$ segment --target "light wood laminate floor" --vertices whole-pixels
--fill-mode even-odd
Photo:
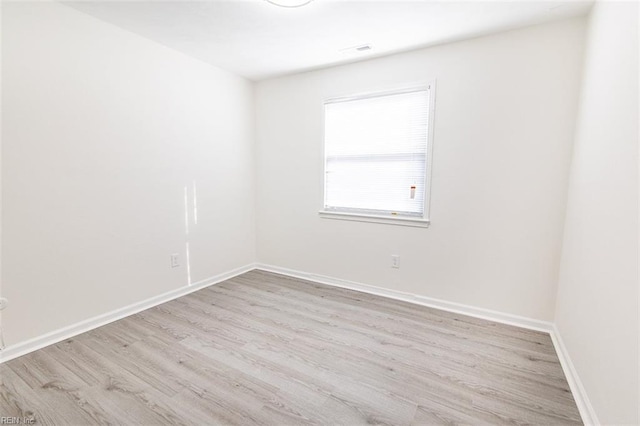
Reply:
[[[404,425],[415,424],[576,424],[581,422],[549,335],[357,292],[326,286],[259,271],[254,271],[199,291],[0,365],[0,416],[34,417],[39,424],[72,425],[103,424],[242,424],[281,425],[306,424],[345,425],[376,424]]]

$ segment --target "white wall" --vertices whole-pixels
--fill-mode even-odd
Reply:
[[[188,284],[186,242],[190,248],[190,281],[195,282],[252,262],[256,257],[263,263],[326,275],[545,320],[556,318],[558,328],[602,423],[638,423],[638,106],[637,5],[598,4],[590,17],[585,71],[579,107],[584,21],[580,18],[263,82],[256,87],[257,147],[253,148],[253,90],[249,82],[56,3],[2,3],[2,266],[1,294],[11,302],[3,317],[7,343],[13,344]],[[321,219],[317,214],[322,202],[322,102],[326,98],[435,80],[437,91],[431,228],[427,229]],[[562,237],[576,110],[578,117],[563,245]],[[182,267],[169,269],[169,253],[180,253]],[[390,254],[401,254],[401,270],[390,269]],[[197,185],[198,222],[193,215],[193,182]],[[185,214],[184,186],[189,190]],[[560,286],[554,307],[559,268]]]
[[[638,312],[638,109],[638,5],[631,3],[597,3],[591,14],[588,28],[584,71],[570,181],[556,314],[556,324],[599,420],[603,424],[638,424],[639,395],[638,390],[638,339],[640,334]]]
[[[2,296],[2,248],[2,192],[1,190],[2,184],[2,113],[1,115],[2,107],[2,97],[0,94],[0,296]],[[2,68],[1,64],[2,54],[2,32],[0,29],[0,92],[2,89]],[[2,348],[4,344],[2,321],[2,312],[0,309],[0,348]],[[0,25],[2,21],[3,2],[0,1]]]
[[[255,258],[253,148],[253,88],[250,82],[95,19],[58,3],[3,3],[2,147],[3,249],[2,293],[11,303],[3,315],[7,344],[13,344],[144,299],[187,285],[186,240],[190,242],[192,283],[252,262]],[[185,231],[184,185],[189,187],[189,236]],[[170,269],[170,253],[181,255],[182,267]],[[197,225],[192,212],[194,180],[197,186]]]
[[[553,319],[567,183],[582,59],[584,19],[579,18],[347,65],[260,82],[256,87],[257,135],[257,218],[259,262],[447,300],[543,320]],[[437,79],[431,228],[426,229],[325,219],[317,217],[322,204],[323,100],[332,97],[395,87]],[[401,255],[401,269],[390,268],[390,254]]]

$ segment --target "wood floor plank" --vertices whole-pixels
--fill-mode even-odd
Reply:
[[[227,308],[235,301],[248,303],[255,315],[264,312],[267,316],[271,314],[270,310],[282,311],[284,306],[290,318],[308,322],[312,321],[319,322],[321,326],[340,327],[346,323],[351,330],[358,331],[365,335],[376,335],[381,339],[393,339],[398,338],[413,341],[418,341],[423,337],[422,343],[429,343],[435,337],[440,341],[460,345],[473,346],[475,352],[480,347],[484,349],[480,353],[495,353],[502,358],[518,355],[528,361],[537,361],[554,360],[555,356],[537,350],[537,346],[534,350],[501,344],[497,345],[485,338],[477,341],[471,339],[471,333],[465,333],[470,336],[463,340],[452,330],[448,330],[441,327],[435,328],[414,324],[410,327],[402,326],[398,327],[385,318],[362,320],[356,316],[342,313],[329,315],[316,309],[311,309],[298,299],[293,300],[289,306],[286,301],[269,299],[268,296],[260,295],[255,296],[238,294],[243,290],[235,287],[231,290],[220,289],[216,294],[215,298],[220,299],[221,293],[229,298],[226,302]],[[523,360],[518,359],[513,361],[519,363]],[[551,363],[555,371],[556,363]],[[320,326],[319,330],[327,329]],[[536,367],[536,371],[540,371],[540,368]],[[245,309],[246,305],[239,308]]]
[[[0,365],[0,416],[35,417],[39,425],[134,424],[343,425],[385,424],[392,425],[431,425],[435,424],[564,425],[581,424],[579,414],[551,341],[547,334],[381,297],[259,271],[252,271]]]
[[[560,398],[564,397],[566,393],[564,389],[557,386],[546,386],[548,384],[539,381],[534,377],[533,381],[529,380],[529,381],[523,383],[529,383],[529,382],[538,386],[537,390],[546,393],[552,392],[556,392],[555,396]],[[503,386],[508,390],[514,393],[512,394],[518,396],[518,387],[516,387],[511,389],[507,386]],[[321,341],[323,347],[317,349],[322,349],[325,347],[330,347],[331,342],[325,340]],[[274,317],[274,312],[267,312],[264,317],[264,318],[268,319]],[[516,378],[523,378],[524,374],[520,371],[516,371]],[[258,332],[264,334],[269,334],[269,331],[265,329],[257,329]],[[459,347],[454,351],[448,350],[447,353],[453,353],[457,354],[461,352]],[[191,307],[197,310],[198,308],[192,302]],[[527,362],[535,359],[530,356],[527,358]],[[502,368],[502,372],[509,372],[506,368]],[[489,374],[485,379],[489,380],[492,378]],[[475,352],[477,349],[477,347],[474,347],[474,352],[472,353],[475,357]],[[336,357],[340,357],[345,354],[336,354]],[[352,353],[350,356],[357,357],[358,355]],[[484,371],[488,370],[486,364],[483,370]],[[313,340],[308,343],[313,346]],[[506,396],[512,397],[511,393]],[[251,304],[253,305],[255,312],[255,304]],[[313,336],[317,338],[314,340],[318,340],[317,336]],[[500,375],[499,377],[503,377],[504,375]],[[553,381],[549,384],[553,385]],[[407,348],[402,348],[403,351]],[[331,332],[335,335],[337,333]],[[255,317],[251,320],[255,320]],[[504,380],[503,378],[499,380]],[[465,353],[469,353],[468,351]]]

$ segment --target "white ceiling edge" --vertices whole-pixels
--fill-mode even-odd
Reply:
[[[573,0],[563,1],[505,1],[361,0],[315,0],[300,8],[284,8],[273,5],[264,0],[215,0],[201,1],[179,0],[75,0],[64,4],[98,19],[253,81],[258,81],[356,62],[560,20],[586,15],[592,6],[592,1]],[[374,49],[366,52],[346,52],[342,49],[370,43]]]
[[[587,16],[591,8],[586,11],[574,15],[559,17],[552,20],[543,20],[520,25],[507,25],[502,27],[484,31],[479,31],[470,35],[466,35],[454,36],[427,43],[381,52],[371,52],[365,56],[354,56],[351,58],[332,63],[320,65],[272,75],[268,75],[255,79],[244,77],[255,82],[286,77],[293,75],[316,71],[370,60],[377,59],[399,54],[407,53],[440,46],[448,44],[481,38],[506,32],[518,30],[572,19]]]

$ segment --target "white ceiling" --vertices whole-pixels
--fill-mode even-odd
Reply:
[[[277,7],[264,0],[188,1],[110,1],[64,2],[69,6],[110,23],[252,80],[256,80],[384,55],[397,52],[585,14],[591,6],[592,1],[471,1],[463,2],[418,0],[410,1],[374,1],[316,0],[306,6],[294,9]],[[342,49],[370,43],[372,49],[366,52],[344,51]]]

